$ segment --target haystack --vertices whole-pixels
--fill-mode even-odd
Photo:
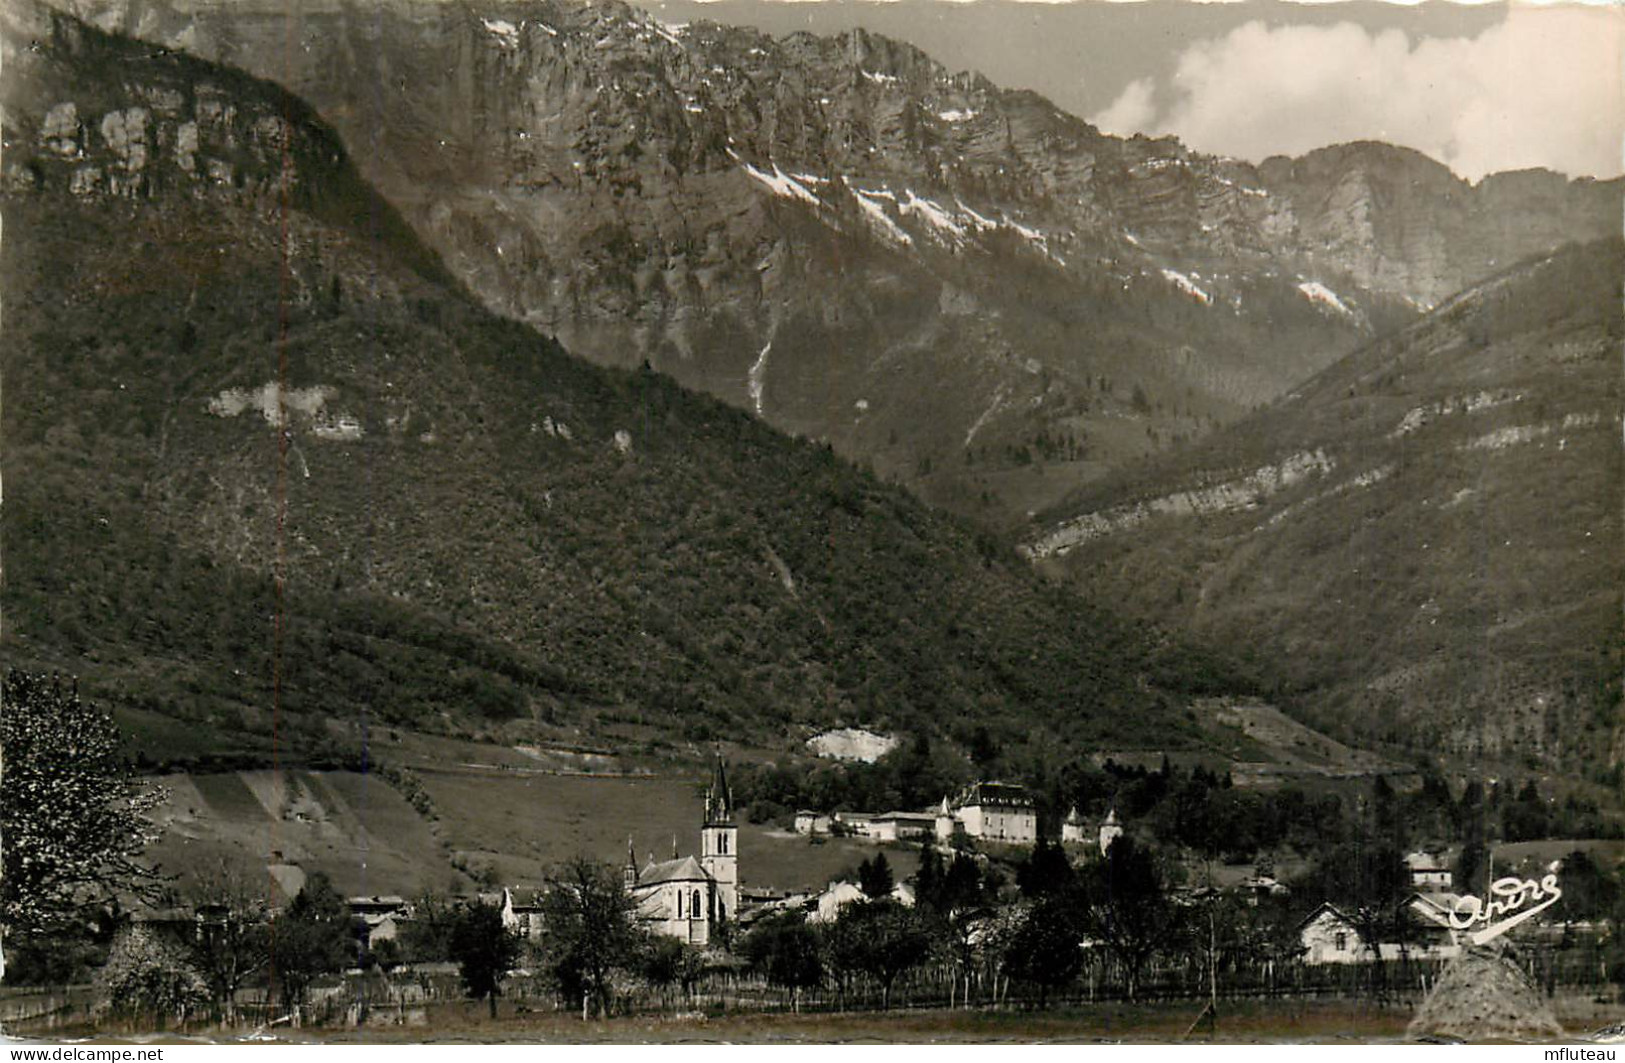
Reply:
[[[1486,947],[1469,947],[1445,968],[1408,1027],[1409,1038],[1441,1037],[1471,1041],[1545,1041],[1564,1035],[1545,997],[1516,963],[1510,948],[1498,942]]]

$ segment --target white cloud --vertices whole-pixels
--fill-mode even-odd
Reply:
[[[1273,154],[1299,154],[1324,145],[1362,139],[1382,140],[1419,149],[1472,180],[1493,171],[1541,166],[1572,174],[1614,175],[1621,171],[1625,124],[1622,65],[1625,61],[1625,10],[1618,7],[1541,7],[1514,5],[1504,21],[1471,38],[1411,39],[1397,29],[1374,34],[1350,22],[1329,26],[1270,26],[1254,20],[1219,38],[1192,45],[1180,56],[1172,82],[1159,88],[1149,78],[1131,83],[1093,122],[1110,132],[1174,133],[1196,150],[1256,159]]]
[[[1153,101],[1154,81],[1150,78],[1143,78],[1131,82],[1108,109],[1090,119],[1095,124],[1108,132],[1127,133],[1148,130],[1156,123],[1156,109]]]

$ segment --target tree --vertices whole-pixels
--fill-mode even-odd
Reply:
[[[1141,974],[1151,959],[1177,932],[1177,913],[1168,896],[1153,854],[1126,833],[1113,842],[1102,861],[1092,865],[1092,875],[1087,892],[1090,899],[1086,909],[1086,930],[1109,950],[1124,971],[1125,990],[1130,1001],[1135,998]]]
[[[187,893],[198,919],[198,936],[191,949],[193,963],[209,988],[216,1015],[229,1024],[235,1021],[235,997],[244,984],[266,967],[269,957],[270,931],[266,899],[223,863],[195,882]]]
[[[484,998],[488,1001],[491,1018],[495,1019],[501,981],[516,964],[520,954],[520,941],[502,922],[501,910],[498,906],[477,901],[463,908],[455,920],[450,937],[450,956],[459,965],[461,978],[470,996],[476,999]]]
[[[115,937],[106,962],[96,978],[99,997],[113,1014],[126,1018],[153,1020],[161,1027],[170,1016],[183,1022],[190,1012],[207,1004],[209,993],[202,977],[190,964],[184,950],[143,924],[130,924],[121,929]]]
[[[652,936],[641,959],[641,972],[646,981],[664,991],[674,984],[681,986],[685,998],[691,995],[693,987],[705,972],[705,958],[701,950],[685,942],[666,935]]]
[[[647,937],[637,921],[637,902],[627,894],[619,878],[608,869],[582,856],[558,869],[542,902],[551,968],[562,991],[569,997],[593,1004],[599,1014],[608,1014],[612,974],[616,971],[634,969]]]
[[[771,983],[786,989],[790,992],[792,1010],[799,1010],[799,991],[823,984],[824,969],[818,936],[799,913],[785,913],[759,923],[744,940],[743,948],[747,961]]]
[[[155,899],[159,884],[156,872],[141,861],[144,850],[160,833],[147,815],[165,798],[163,791],[136,783],[121,756],[119,731],[109,715],[79,699],[75,683],[65,690],[57,680],[12,669],[0,685],[0,889],[0,977],[4,972],[5,937],[67,937],[92,921],[93,914],[122,892]]]
[[[401,930],[400,943],[402,959],[407,962],[430,962],[446,960],[451,956],[451,936],[457,920],[457,912],[442,897],[431,890],[426,890],[413,902],[412,917]]]
[[[1040,990],[1040,1007],[1047,1006],[1048,991],[1068,985],[1083,967],[1084,958],[1081,945],[1083,934],[1077,915],[1078,909],[1075,899],[1061,894],[1051,894],[1028,911],[1006,944],[1003,960],[1005,971],[1014,979],[1037,985]]]
[[[868,974],[882,985],[882,1010],[889,1009],[891,990],[897,977],[926,959],[931,949],[931,938],[926,927],[917,914],[896,901],[888,898],[862,901],[844,906],[836,922],[843,925],[842,938],[846,952],[842,962],[850,968]]]
[[[269,941],[269,968],[285,1005],[297,1005],[303,1003],[311,983],[319,976],[341,970],[358,954],[348,911],[343,900],[324,871],[312,874],[284,913],[272,923]]]
[[[1017,866],[1016,882],[1023,896],[1029,899],[1035,899],[1067,893],[1074,885],[1075,877],[1071,865],[1059,844],[1051,839],[1039,838],[1027,860]]]
[[[894,876],[884,853],[876,853],[872,860],[866,859],[858,864],[859,887],[868,898],[879,899],[889,897],[895,885]]]

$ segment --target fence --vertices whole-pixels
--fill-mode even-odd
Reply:
[[[1124,972],[1108,958],[1096,954],[1070,984],[1048,990],[1008,979],[993,963],[931,963],[900,974],[888,990],[876,977],[858,974],[795,991],[771,984],[754,972],[729,969],[708,972],[690,986],[653,986],[628,978],[616,986],[613,1009],[620,1014],[753,1011],[820,1012],[934,1008],[1025,1009],[1041,1004],[1082,1006],[1127,1001]],[[447,964],[428,969],[349,975],[336,984],[313,987],[298,1009],[269,999],[263,987],[242,990],[235,1003],[236,1028],[246,1030],[283,1026],[428,1025],[433,1008],[468,1002],[460,980]],[[1222,968],[1216,986],[1220,1000],[1366,999],[1402,1006],[1420,1003],[1448,961],[1415,959],[1328,966],[1265,962]],[[0,990],[0,1025],[9,1031],[40,1033],[93,1024],[96,1018],[93,986]],[[1615,999],[1619,993],[1599,948],[1532,949],[1523,956],[1523,969],[1549,996],[1562,989]],[[1134,1001],[1151,1003],[1205,1000],[1211,992],[1207,967],[1198,956],[1181,956],[1150,964],[1139,979]],[[522,971],[504,980],[503,998],[530,1010],[578,1011],[581,1002],[562,1000],[546,977]],[[201,1028],[209,1022],[199,1019],[182,1025]]]

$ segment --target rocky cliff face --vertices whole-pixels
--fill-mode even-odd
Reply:
[[[108,25],[273,77],[309,98],[353,146],[362,167],[485,303],[606,364],[650,364],[796,432],[826,439],[942,503],[999,522],[1054,501],[1067,488],[1123,461],[1207,433],[1503,263],[1617,227],[1621,189],[1533,173],[1469,186],[1415,152],[1355,144],[1258,166],[1191,153],[1173,139],[1111,138],[1031,93],[1003,91],[975,74],[950,72],[914,48],[864,32],[772,39],[754,31],[703,24],[670,27],[614,1],[306,7],[297,17],[255,3],[168,5],[160,0],[75,0],[76,9]]]

